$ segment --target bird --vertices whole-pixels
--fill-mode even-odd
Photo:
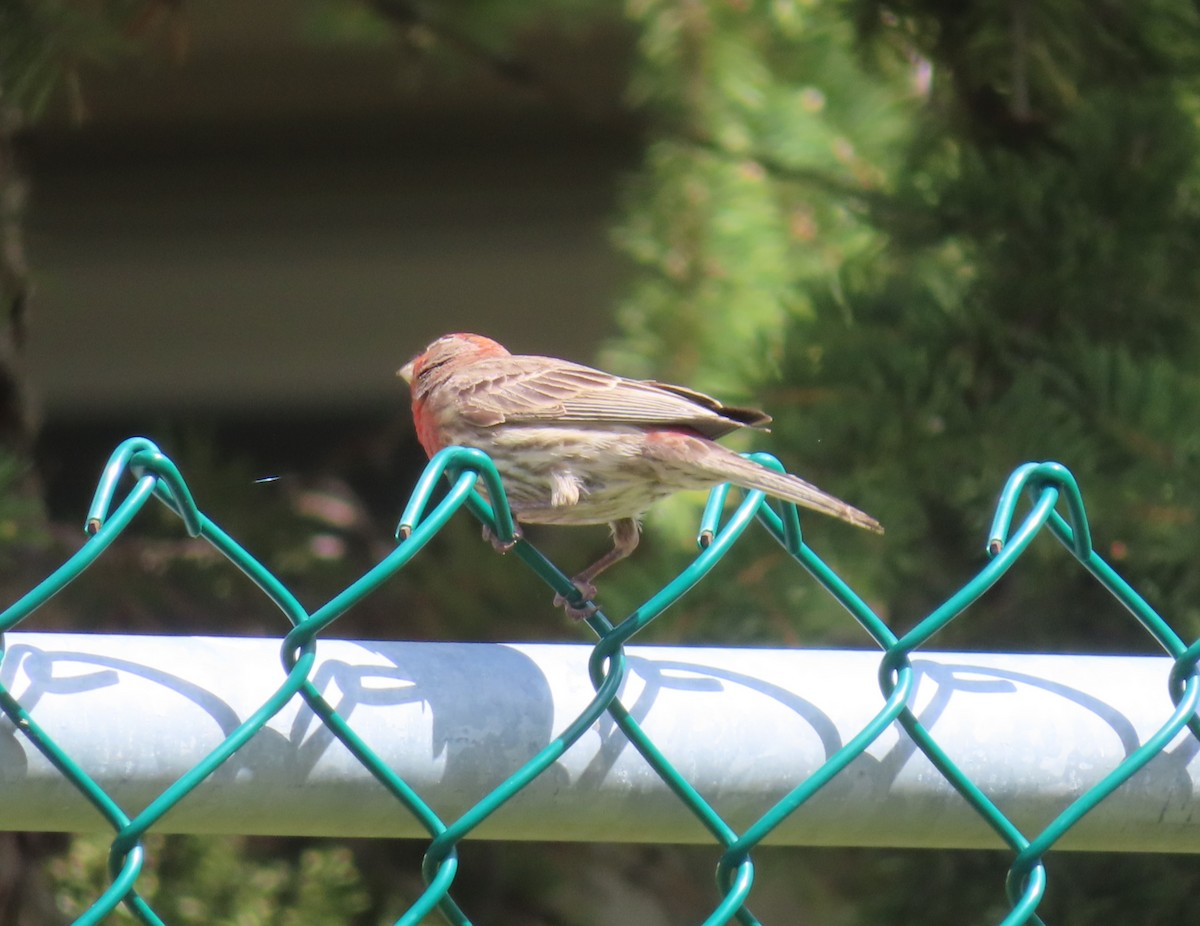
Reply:
[[[727,482],[829,515],[878,534],[884,531],[878,520],[798,477],[769,469],[716,442],[718,438],[743,429],[764,429],[772,418],[759,409],[727,405],[696,390],[651,380],[630,379],[555,357],[513,354],[495,340],[478,334],[453,333],[440,336],[396,372],[411,388],[411,410],[417,437],[429,458],[447,446],[464,446],[488,453],[498,471],[518,532],[522,524],[567,525],[608,524],[612,534],[613,548],[571,579],[584,604],[580,608],[558,594],[554,603],[578,619],[595,613],[596,577],[634,552],[639,543],[641,517],[654,503],[678,491],[708,489]],[[500,543],[485,526],[484,534],[503,552],[517,542]]]

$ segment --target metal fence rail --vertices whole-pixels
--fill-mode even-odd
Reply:
[[[512,520],[492,461],[477,451],[449,447],[429,462],[403,515],[397,549],[363,577],[310,615],[276,578],[198,509],[178,469],[149,440],[134,438],[116,448],[86,518],[90,539],[61,567],[0,616],[0,631],[10,630],[97,559],[153,495],[179,515],[189,535],[205,539],[254,581],[290,622],[273,685],[225,703],[206,736],[148,735],[117,750],[126,768],[148,762],[135,794],[112,779],[113,731],[72,729],[62,710],[79,720],[84,703],[137,690],[124,674],[160,685],[178,662],[156,663],[147,648],[191,646],[189,660],[205,652],[202,641],[149,641],[145,638],[14,635],[0,651],[0,708],[40,755],[19,787],[6,787],[0,820],[23,826],[21,802],[68,783],[113,831],[110,886],[76,923],[96,924],[122,902],[143,924],[162,922],[136,891],[147,830],[167,831],[206,807],[251,787],[255,768],[319,787],[322,758],[336,754],[364,795],[368,776],[388,795],[399,835],[419,831],[430,839],[423,868],[427,889],[396,923],[414,926],[436,909],[453,925],[471,922],[451,897],[459,843],[488,825],[496,831],[564,782],[588,782],[570,774],[582,760],[621,761],[635,752],[649,789],[674,796],[663,832],[682,827],[718,846],[718,899],[705,924],[758,923],[747,905],[755,871],[751,853],[766,838],[805,842],[789,834],[822,818],[846,791],[897,803],[899,820],[934,796],[979,822],[961,826],[963,844],[974,844],[988,831],[1014,854],[1006,885],[1011,908],[1003,924],[1040,923],[1035,911],[1047,885],[1043,856],[1063,840],[1094,845],[1119,837],[1122,847],[1198,849],[1194,828],[1197,764],[1200,640],[1188,646],[1093,550],[1079,488],[1065,467],[1052,463],[1026,464],[1015,471],[1002,493],[988,544],[990,560],[970,582],[899,638],[803,541],[795,507],[772,510],[759,492],[750,492],[723,525],[724,490],[714,491],[701,523],[701,551],[688,569],[615,626],[601,611],[587,619],[599,640],[582,661],[576,648],[543,648],[533,662],[545,683],[562,682],[563,660],[576,666],[574,700],[554,698],[537,736],[457,762],[455,772],[476,781],[478,800],[464,808],[433,799],[438,787],[425,775],[431,741],[391,743],[373,728],[354,667],[381,667],[395,697],[427,697],[399,668],[421,665],[426,685],[440,686],[436,645],[369,645],[382,662],[337,656],[344,643],[315,641],[341,614],[404,566],[464,504],[502,539],[513,537]],[[775,775],[749,811],[744,801],[709,800],[714,764],[693,761],[702,750],[677,745],[669,728],[656,726],[665,651],[670,672],[697,673],[734,690],[729,651],[626,649],[626,642],[708,572],[755,518],[875,639],[879,652],[848,656],[858,663],[855,696],[830,684],[798,706],[790,683],[778,692],[819,736],[816,759],[762,764]],[[1168,658],[1093,662],[1081,657],[956,657],[917,651],[1000,578],[1045,528],[1143,625]],[[1052,722],[1049,702],[1076,713],[1069,744],[1098,750],[1080,758],[1100,772],[1064,775],[1059,734],[1049,735],[1049,753],[1017,755],[999,727],[988,733],[970,719],[949,723],[973,689],[1009,686],[1004,724]],[[704,732],[722,786],[736,781],[736,751],[750,732],[744,718]],[[578,595],[566,576],[523,539],[513,551],[560,595]],[[889,755],[909,756],[921,786],[905,789],[902,769],[875,781],[865,771]],[[547,704],[526,696],[509,706],[511,726],[527,730]],[[766,664],[741,668],[738,684],[769,685]],[[994,798],[1010,787],[1030,800],[1004,813]],[[1081,707],[1115,736],[1106,743],[1078,719]],[[702,693],[688,689],[671,710],[695,710]],[[446,474],[451,489],[428,513],[435,485]],[[1019,496],[1027,491],[1033,506],[1013,529]],[[864,669],[874,684],[871,707],[862,710]],[[128,471],[135,485],[115,507],[117,487]],[[494,511],[473,489],[480,477],[497,503]],[[480,647],[470,658],[500,660],[502,648]],[[237,657],[262,662],[261,641]],[[105,671],[123,678],[101,695]],[[193,703],[215,704],[190,682]],[[85,670],[59,675],[54,669],[83,661]],[[481,696],[477,685],[463,684],[458,697]],[[647,671],[660,683],[647,705]],[[1005,749],[1007,762],[992,763],[991,749]],[[606,796],[593,772],[597,803]],[[245,689],[226,674],[232,693]],[[804,660],[801,652],[772,658]],[[591,691],[577,685],[585,671]]]
[[[456,818],[550,741],[559,726],[585,709],[595,693],[587,678],[588,646],[321,640],[311,680],[377,755],[445,819]],[[13,633],[0,679],[117,804],[143,808],[259,708],[284,678],[275,639]],[[875,681],[880,655],[868,651],[629,646],[621,694],[647,734],[701,793],[711,795],[733,829],[743,830],[857,734],[885,704]],[[1173,707],[1162,681],[1171,669],[1169,658],[924,652],[913,657],[913,710],[968,777],[986,787],[1025,830],[1042,827],[1156,731]],[[159,832],[414,838],[427,834],[297,697],[266,723],[258,735],[156,825]],[[603,718],[547,771],[472,833],[478,838],[711,844],[711,837],[614,726]],[[1001,841],[895,725],[766,838],[774,844],[967,848],[998,848]],[[1200,741],[1185,734],[1061,839],[1062,848],[1200,852]],[[0,830],[102,831],[105,822],[31,742],[0,753]]]

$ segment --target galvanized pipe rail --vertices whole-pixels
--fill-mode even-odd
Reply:
[[[574,645],[322,641],[311,677],[316,687],[388,766],[412,786],[446,820],[460,815],[550,741],[595,695],[586,670],[591,647]],[[117,803],[133,815],[203,758],[272,696],[284,679],[277,639],[9,633],[2,683]],[[963,771],[1025,831],[1037,831],[1146,741],[1171,713],[1168,658],[923,652],[913,658],[912,711]],[[736,829],[743,829],[821,766],[885,706],[876,679],[882,653],[867,651],[629,647],[621,698],[663,753]],[[155,826],[162,832],[428,837],[424,831],[297,696],[230,759]],[[605,715],[546,771],[474,831],[475,838],[710,843],[711,837]],[[767,838],[774,844],[979,848],[1003,844],[896,723]],[[1185,729],[1168,748],[1063,837],[1061,848],[1200,853],[1200,742]],[[0,829],[103,831],[107,822],[5,717],[0,720]]]

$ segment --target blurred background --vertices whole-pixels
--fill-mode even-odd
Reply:
[[[913,626],[979,569],[993,505],[1008,473],[1025,460],[1060,460],[1080,479],[1098,547],[1188,640],[1197,636],[1200,274],[1200,14],[1185,0],[1129,5],[1055,0],[718,2],[513,2],[72,0],[0,1],[0,590],[12,602],[82,542],[81,523],[104,460],[122,438],[142,433],[177,461],[202,508],[316,608],[386,554],[394,525],[423,463],[394,370],[439,333],[478,330],[523,353],[546,353],[691,386],[771,411],[774,431],[753,445],[886,523],[883,539],[807,516],[805,537],[898,632]],[[420,842],[151,837],[148,898],[170,924],[390,923],[419,893]],[[699,923],[712,908],[714,848],[510,845],[467,842],[454,896],[480,924]],[[758,852],[753,908],[768,923],[991,923],[1003,918],[1006,854],[831,849]],[[187,541],[169,513],[156,509],[80,580],[21,627],[282,635],[280,620],[222,563]],[[409,568],[332,628],[339,636],[423,639],[582,639],[534,579],[490,549],[462,516]],[[645,639],[729,644],[868,646],[868,637],[762,534],[742,541],[696,599],[686,599],[648,629]],[[988,598],[932,641],[939,648],[1153,653],[1153,642],[1047,537]],[[1051,855],[1046,923],[1183,922],[1198,878],[1186,859],[1108,854]],[[104,887],[107,840],[9,833],[0,838],[0,922],[29,926],[70,922]],[[607,611],[624,614],[689,561],[700,498],[679,497],[650,514],[645,544],[601,588]],[[531,538],[569,573],[605,546],[604,531],[531,531]]]

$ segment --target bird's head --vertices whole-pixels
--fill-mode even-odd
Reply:
[[[509,356],[510,352],[497,342],[484,336],[467,333],[454,333],[441,336],[398,370],[396,375],[412,386],[417,379],[434,371],[448,373],[466,364],[485,358]]]

